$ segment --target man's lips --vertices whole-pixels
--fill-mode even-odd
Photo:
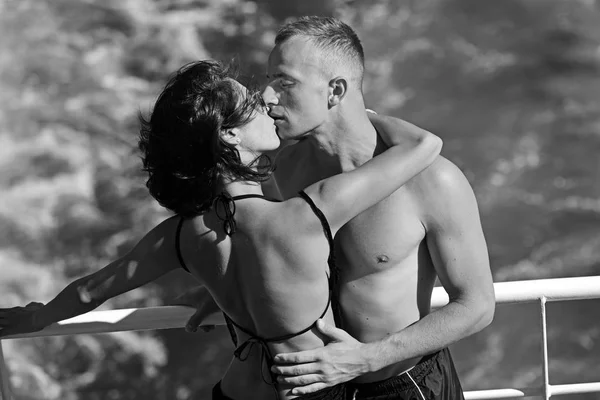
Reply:
[[[284,117],[284,115],[282,114],[280,114],[271,110],[268,114],[270,117],[276,120],[279,119],[283,119]]]

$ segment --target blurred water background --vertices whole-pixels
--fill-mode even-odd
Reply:
[[[151,226],[168,215],[147,195],[136,149],[137,111],[148,111],[169,74],[189,60],[213,58],[224,60],[237,59],[244,74],[263,81],[266,60],[277,28],[288,18],[303,15],[334,15],[351,24],[361,36],[367,55],[366,97],[370,108],[406,119],[441,135],[445,142],[444,155],[459,165],[474,187],[479,203],[496,281],[598,275],[600,265],[600,0],[354,0],[0,0],[0,306],[12,306],[32,301],[47,301],[74,278],[98,269],[130,248]],[[4,345],[18,400],[205,399],[225,368],[232,348],[225,329],[194,335],[175,330],[6,341]],[[494,323],[484,331],[452,347],[465,389],[541,386],[540,337],[536,306],[499,306]],[[600,381],[600,333],[598,301],[549,304],[550,375],[552,383]],[[176,272],[154,284],[110,301],[104,308],[149,306],[169,303],[190,284],[183,273]],[[575,396],[571,399],[599,399],[599,394]]]

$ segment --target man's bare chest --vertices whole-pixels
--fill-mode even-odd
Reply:
[[[339,231],[336,236],[336,253],[341,263],[374,272],[388,269],[410,261],[410,257],[416,257],[417,251],[425,236],[425,230],[420,219],[418,209],[405,190],[401,189],[381,202],[355,217],[343,227]]]
[[[384,270],[403,263],[410,257],[416,254],[418,248],[425,236],[425,230],[421,220],[419,201],[411,190],[409,185],[405,185],[387,198],[356,216],[337,232],[336,239],[336,253],[340,262],[358,266],[359,265],[371,271]],[[277,181],[280,191],[284,198],[294,197],[298,192],[314,183],[327,178],[331,175],[321,169],[317,168],[315,162],[309,162],[305,159],[298,159],[293,163],[288,162],[277,173]]]

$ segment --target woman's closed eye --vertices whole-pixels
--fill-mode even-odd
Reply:
[[[268,105],[267,105],[262,97],[262,96],[259,95],[258,98],[259,111],[260,111],[266,114],[268,113],[269,109]]]

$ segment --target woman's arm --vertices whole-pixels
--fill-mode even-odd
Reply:
[[[398,118],[377,114],[373,112],[368,112],[369,119],[376,129],[378,134],[387,146],[392,146],[396,145],[405,146],[411,146],[411,143],[414,143],[431,134],[431,133],[419,127],[404,120]]]
[[[414,126],[396,118],[373,116],[377,124],[382,128],[379,132],[382,138],[390,147],[381,153],[354,170],[336,175],[318,182],[308,187],[305,191],[321,209],[329,221],[333,234],[352,218],[386,198],[419,173],[432,164],[441,151],[442,140],[434,134]]]
[[[39,303],[31,303],[25,307],[17,307],[6,309],[0,309],[0,337],[19,333],[36,332],[53,323],[91,311],[109,299],[123,293],[144,285],[179,267],[175,246],[176,218],[170,218],[160,224],[144,236],[129,253],[98,271],[90,275],[81,278],[71,283],[46,305]]]

